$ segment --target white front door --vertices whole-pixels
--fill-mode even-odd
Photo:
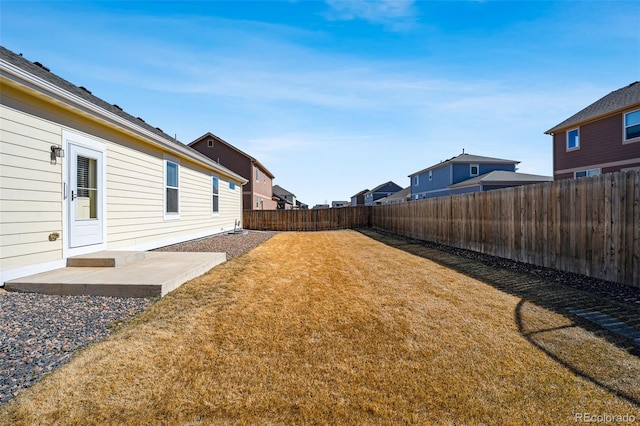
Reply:
[[[70,190],[68,194],[69,242],[69,247],[72,248],[99,244],[103,243],[103,224],[104,218],[102,170],[103,164],[103,153],[83,146],[76,145],[70,142],[68,146],[69,158],[69,180]]]

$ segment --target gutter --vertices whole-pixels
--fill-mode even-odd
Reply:
[[[121,130],[125,130],[150,144],[179,155],[184,158],[191,160],[234,179],[243,185],[249,182],[239,175],[219,165],[200,153],[176,141],[170,141],[119,116],[100,107],[89,101],[72,94],[41,78],[28,73],[17,66],[0,58],[0,76],[20,85],[44,95],[69,107],[74,108]]]

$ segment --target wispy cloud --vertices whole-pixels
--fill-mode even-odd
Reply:
[[[371,23],[384,25],[390,29],[399,31],[408,29],[415,23],[416,11],[413,0],[327,0],[330,10],[327,16],[328,19],[337,20],[354,20],[358,19]]]

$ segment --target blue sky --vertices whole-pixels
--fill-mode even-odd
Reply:
[[[640,2],[634,1],[296,1],[95,2],[85,1],[1,1],[0,44],[32,61],[38,61],[71,82],[88,88],[92,93],[187,143],[210,131],[261,161],[276,177],[275,182],[310,205],[348,199],[352,194],[391,180],[404,187],[410,185],[407,175],[464,152],[521,161],[519,172],[552,175],[551,137],[544,132],[604,95],[640,79]]]

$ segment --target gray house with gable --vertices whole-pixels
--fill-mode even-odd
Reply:
[[[389,196],[403,189],[398,185],[391,181],[379,185],[364,194],[364,204],[368,206],[377,205],[376,201]]]
[[[516,173],[516,165],[520,162],[509,160],[475,155],[463,153],[455,157],[409,175],[411,182],[411,199],[414,200],[489,190],[521,185],[551,181],[551,177],[535,175]]]

